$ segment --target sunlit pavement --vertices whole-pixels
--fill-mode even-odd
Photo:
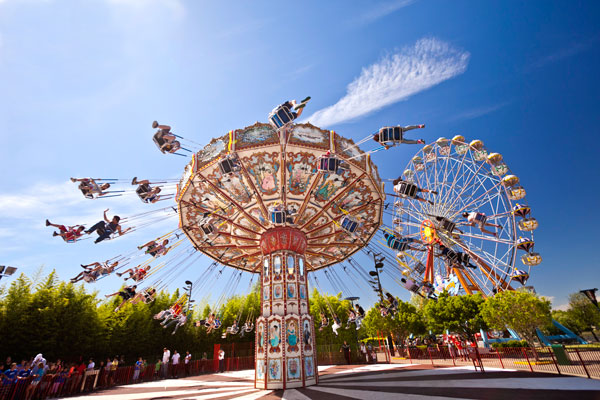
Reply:
[[[576,377],[487,368],[485,373],[475,372],[471,366],[433,368],[429,366],[410,364],[380,364],[376,365],[344,365],[319,367],[320,375],[319,385],[300,389],[282,390],[258,390],[253,387],[254,371],[250,370],[218,374],[210,374],[189,378],[164,380],[118,387],[85,395],[93,400],[174,399],[241,399],[245,400],[260,399],[282,399],[295,400],[318,399],[357,399],[380,400],[413,399],[506,399],[514,400],[600,399],[600,381]]]

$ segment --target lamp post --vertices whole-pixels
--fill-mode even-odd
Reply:
[[[598,291],[597,287],[593,289],[590,289],[580,290],[580,293],[583,293],[590,301],[593,305],[600,309],[596,296],[596,291]]]
[[[188,298],[188,302],[187,311],[185,312],[189,312],[190,309],[193,302],[195,302],[196,301],[191,298],[192,296],[192,290],[193,284],[191,281],[187,280],[185,281],[186,287],[182,288],[187,292]]]
[[[384,261],[385,257],[378,257],[378,255],[373,255],[375,266],[374,264],[375,270],[373,271],[369,271],[369,275],[375,278],[375,282],[371,282],[377,285],[375,289],[375,290],[378,294],[383,305],[384,298],[383,300],[383,291],[381,285],[379,273],[379,270],[383,268],[384,264],[383,263],[383,259]]]
[[[17,268],[8,266],[0,265],[0,279],[3,277],[12,275],[16,272]]]

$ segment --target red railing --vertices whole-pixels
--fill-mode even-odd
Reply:
[[[496,349],[468,348],[460,350],[443,346],[430,347],[425,348],[409,347],[395,349],[398,355],[394,361],[438,365],[471,365],[475,364],[482,367],[525,370],[532,372],[543,372],[579,376],[600,379],[600,348],[565,348],[561,346],[532,348],[500,348]]]

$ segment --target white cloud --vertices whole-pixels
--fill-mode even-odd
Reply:
[[[404,48],[399,52],[385,57],[378,62],[363,69],[359,77],[348,85],[346,95],[335,104],[318,111],[306,119],[316,126],[328,126],[338,123],[349,121],[366,115],[396,102],[405,100],[411,96],[465,72],[470,56],[468,52],[454,48],[449,44],[435,38],[424,38],[417,41],[414,46]]]
[[[382,18],[392,13],[413,3],[415,0],[396,0],[394,1],[386,2],[378,4],[370,10],[365,12],[361,13],[360,17],[351,21],[352,25],[361,24],[367,24],[373,22],[378,19]]]
[[[508,102],[501,103],[489,106],[484,106],[471,109],[458,114],[449,119],[452,121],[474,119],[494,112],[500,109],[509,104]]]

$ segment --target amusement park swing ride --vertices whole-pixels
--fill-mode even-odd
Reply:
[[[434,298],[445,290],[452,295],[480,293],[485,297],[526,283],[531,269],[542,261],[534,249],[533,231],[539,226],[525,200],[526,192],[499,153],[489,153],[480,140],[469,141],[459,135],[424,145],[390,184],[385,184],[370,155],[403,144],[425,144],[423,140],[407,140],[405,132],[425,125],[384,127],[356,143],[335,132],[295,121],[309,98],[299,103],[287,102],[275,108],[268,117],[269,121],[230,131],[197,150],[199,144],[172,133],[171,127],[154,122],[154,141],[162,153],[190,157],[181,179],[73,179],[86,198],[103,198],[135,193],[145,205],[174,199],[176,203],[111,222],[107,217],[98,234],[107,237],[118,232],[120,222],[138,230],[163,219],[179,218],[178,228],[147,243],[128,254],[117,256],[84,272],[84,280],[90,283],[130,264],[139,266],[126,270],[135,284],[115,294],[130,302],[151,302],[155,294],[189,270],[203,254],[213,260],[194,282],[186,281],[190,290],[169,309],[154,317],[164,326],[185,324],[190,314],[191,289],[210,290],[209,284],[220,278],[227,266],[234,269],[224,291],[205,320],[195,323],[210,330],[221,328],[219,308],[234,291],[245,272],[261,283],[259,316],[247,314],[242,327],[243,307],[231,327],[223,327],[223,336],[255,333],[255,387],[269,389],[301,387],[318,384],[315,341],[316,323],[310,313],[308,279],[321,289],[315,271],[323,270],[334,288],[349,295],[348,282],[369,288],[370,275],[354,257],[362,252],[387,265],[379,282],[389,288],[401,286],[421,296]],[[59,235],[67,242],[85,240],[80,229],[46,223],[59,228]],[[327,311],[331,312],[334,332],[343,324],[330,306],[322,312],[321,330],[328,325]],[[360,328],[360,311],[352,311],[348,323]],[[377,147],[367,152],[359,148],[373,138]],[[136,189],[116,190],[112,187],[132,184]],[[393,297],[390,293],[388,308],[393,310]],[[139,264],[136,257],[150,257]]]

